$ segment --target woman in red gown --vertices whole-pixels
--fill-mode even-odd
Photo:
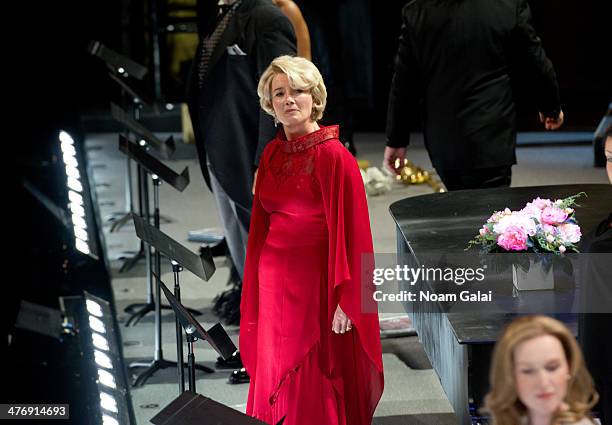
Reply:
[[[325,108],[326,90],[319,71],[310,61],[302,58],[282,56],[273,61],[261,78],[258,89],[262,108],[283,125],[276,138],[266,146],[258,170],[248,243],[241,308],[240,345],[242,360],[251,378],[246,413],[273,425],[284,419],[284,425],[369,425],[383,389],[383,370],[377,310],[372,297],[371,271],[373,250],[368,212],[363,183],[356,161],[338,139],[339,126],[322,127],[317,124]]]

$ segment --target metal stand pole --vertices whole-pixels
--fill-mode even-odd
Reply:
[[[183,355],[183,346],[182,327],[178,318],[175,314],[176,337],[177,351],[177,358],[180,364],[182,364],[184,356]],[[179,273],[184,269],[176,262],[172,260],[172,266],[174,277],[174,295],[179,304],[181,300],[180,295]],[[177,366],[177,371],[179,386],[179,395],[185,391],[184,376],[184,371],[183,367]]]

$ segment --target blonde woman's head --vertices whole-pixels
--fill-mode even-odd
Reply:
[[[326,105],[327,91],[321,75],[316,66],[308,60],[300,57],[285,56],[275,58],[262,75],[259,82],[257,91],[260,99],[260,104],[263,110],[283,123],[284,110],[278,108],[281,103],[280,95],[289,96],[293,94],[308,94],[311,98],[311,105],[308,112],[308,118],[315,122],[321,119]],[[278,82],[279,89],[273,91],[273,82]],[[308,102],[304,102],[302,107],[309,108]],[[280,85],[289,86],[281,89]],[[286,84],[281,83],[286,79]]]

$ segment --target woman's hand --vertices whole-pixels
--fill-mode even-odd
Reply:
[[[348,331],[352,330],[352,322],[339,306],[341,305],[338,305],[334,314],[332,325],[332,331],[338,334],[338,333],[343,334]]]

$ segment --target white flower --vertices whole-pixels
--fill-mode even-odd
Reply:
[[[560,245],[559,247],[559,251],[562,253],[564,253],[566,251],[566,247],[564,245]]]
[[[555,239],[553,235],[549,234],[546,237],[546,241],[550,243],[552,243],[554,240]]]
[[[524,214],[520,212],[513,212],[512,214],[506,215],[501,218],[498,223],[494,224],[493,229],[494,233],[500,234],[504,233],[508,227],[512,226],[516,226],[522,229],[527,235],[532,236],[536,234],[537,227],[533,219]]]
[[[565,223],[558,226],[559,236],[563,243],[576,243],[580,241],[581,236],[581,231],[579,225],[569,223]]]

